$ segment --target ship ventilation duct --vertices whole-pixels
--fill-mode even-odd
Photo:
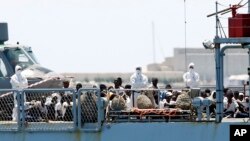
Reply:
[[[7,23],[0,23],[0,44],[4,44],[5,41],[8,41],[8,27]]]

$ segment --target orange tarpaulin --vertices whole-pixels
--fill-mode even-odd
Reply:
[[[181,112],[180,111],[179,109],[143,109],[133,108],[131,111],[135,113],[141,114],[139,115],[141,116],[149,114],[163,115],[166,116],[175,116],[177,112]]]

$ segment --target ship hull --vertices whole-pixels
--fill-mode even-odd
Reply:
[[[103,124],[101,131],[96,132],[92,131],[87,132],[82,130],[70,131],[16,131],[0,132],[0,137],[2,141],[46,141],[56,141],[54,140],[63,141],[152,141],[156,140],[163,141],[183,141],[187,140],[198,141],[225,141],[229,140],[230,136],[230,125],[246,125],[250,126],[250,122],[244,122],[242,119],[242,122],[223,122],[219,123],[209,122],[168,122],[164,123],[160,122],[152,123],[119,123]]]

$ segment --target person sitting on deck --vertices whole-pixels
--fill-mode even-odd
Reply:
[[[224,116],[227,117],[241,118],[248,117],[248,115],[244,113],[241,113],[239,110],[239,106],[237,102],[234,98],[233,95],[234,97],[233,91],[231,90],[227,90],[226,95],[227,99],[224,100]]]
[[[127,84],[126,86],[125,84],[125,89],[129,89],[124,91],[125,93],[126,107],[127,110],[130,110],[131,108],[132,103],[131,105],[132,102],[130,98],[131,96],[131,92],[130,88],[131,90],[131,85]]]

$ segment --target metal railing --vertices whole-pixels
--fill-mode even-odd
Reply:
[[[73,89],[23,89],[22,91],[14,90],[0,90],[0,131],[66,131],[73,131],[77,129],[87,131],[99,131],[101,128],[101,120],[104,121],[104,114],[102,114],[101,107],[102,106],[99,91],[98,89],[81,89],[77,92]]]
[[[191,94],[184,99],[188,100],[188,104],[184,105],[182,109],[175,104],[169,104],[161,106],[162,99],[163,95],[167,93],[167,89],[113,89],[104,92],[97,88],[82,88],[77,92],[73,89],[24,89],[20,91],[18,90],[0,90],[0,131],[68,131],[81,130],[87,132],[96,132],[100,131],[104,122],[167,122],[171,121],[178,122],[198,122],[196,121],[208,122],[215,121],[209,115],[208,109],[202,110],[201,105],[205,104],[207,109],[210,101],[199,100],[194,103]],[[207,118],[204,118],[203,114],[207,114]],[[155,103],[155,105],[151,105],[147,103]],[[138,100],[141,98],[141,102]]]
[[[20,128],[20,122],[16,121],[12,121],[12,116],[14,104],[14,98],[13,100],[14,94],[15,93],[19,93],[19,91],[15,90],[0,90],[0,131],[18,131]],[[16,101],[20,101],[19,99]]]

